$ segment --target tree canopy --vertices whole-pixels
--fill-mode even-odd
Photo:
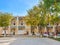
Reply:
[[[6,27],[10,25],[10,22],[13,16],[11,14],[7,13],[0,13],[0,27]]]
[[[27,11],[28,13],[27,18],[28,16],[28,18],[27,22],[31,24],[32,25],[38,25],[38,24],[42,26],[46,26],[48,23],[53,24],[54,24],[54,23],[59,21],[59,17],[58,13],[60,12],[60,2],[59,4],[60,1],[58,0],[59,1],[55,0],[42,0],[42,2],[41,2],[36,6],[35,6],[31,9]]]

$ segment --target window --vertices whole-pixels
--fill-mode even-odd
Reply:
[[[15,25],[15,22],[12,24]]]
[[[22,20],[21,25],[23,25],[23,21]]]
[[[21,30],[25,30],[25,26],[19,26],[18,29]]]

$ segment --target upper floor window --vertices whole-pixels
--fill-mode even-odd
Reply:
[[[23,25],[23,22],[21,22],[21,25]]]
[[[15,21],[12,21],[12,25],[16,25]]]
[[[15,25],[15,22],[12,24]]]
[[[21,21],[21,25],[23,25],[23,21]]]

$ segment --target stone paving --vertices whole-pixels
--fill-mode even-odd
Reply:
[[[2,38],[0,38],[0,45],[8,45],[14,41],[15,40],[17,39],[13,38],[8,37],[10,38],[4,37]]]
[[[35,37],[36,38],[32,37],[18,37],[14,38],[16,37],[13,37],[9,38],[0,38],[0,45],[60,45],[60,42],[58,41],[47,38],[43,38]]]
[[[17,40],[10,44],[11,45],[60,45],[60,42],[47,38],[18,38]]]

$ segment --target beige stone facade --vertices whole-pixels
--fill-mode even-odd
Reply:
[[[15,17],[11,20],[11,25],[7,28],[6,33],[7,34],[15,34],[13,35],[20,34],[27,34],[28,31],[29,35],[31,35],[31,29],[30,25],[26,25],[26,23],[24,19],[24,17],[17,17],[19,16]],[[43,33],[44,33],[48,31],[49,32],[53,32],[53,28],[52,27],[45,29],[43,27],[42,31],[39,31]],[[3,28],[1,26],[0,28],[0,35],[3,34],[4,34]],[[37,33],[39,33],[39,32],[38,28],[34,30],[35,35]],[[60,27],[59,25],[57,29],[58,31],[59,33],[60,31]]]
[[[26,34],[28,31],[30,34],[30,26],[27,26],[25,22],[24,17],[17,17],[19,16],[15,17],[11,20],[11,24],[6,30],[6,34],[15,34],[13,35],[20,34]],[[0,35],[5,33],[4,32],[4,31],[2,27],[0,27]]]

